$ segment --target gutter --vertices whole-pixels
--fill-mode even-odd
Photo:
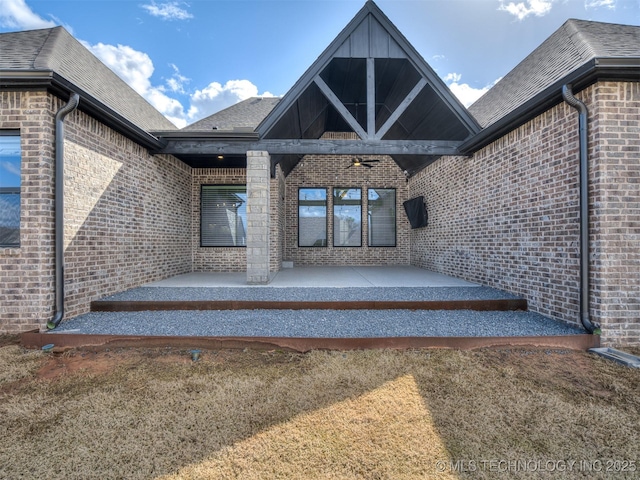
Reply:
[[[583,89],[599,80],[624,80],[637,81],[640,67],[640,57],[597,57],[589,61],[555,82],[515,109],[493,123],[487,126],[477,134],[464,141],[459,150],[461,155],[471,155],[554,106],[562,102],[563,96],[559,93],[563,85],[570,84],[579,90]]]
[[[588,110],[584,103],[574,97],[571,84],[565,84],[562,88],[562,97],[567,104],[579,111],[579,154],[580,164],[579,173],[580,179],[579,183],[580,195],[580,320],[586,331],[591,334],[600,334],[600,325],[592,322],[589,317],[589,209],[588,182],[589,174],[588,165]]]
[[[44,89],[56,96],[64,98],[71,91],[77,91],[82,97],[82,110],[106,125],[151,151],[156,151],[164,147],[164,142],[142,128],[136,125],[117,112],[113,110],[96,98],[51,70],[35,70],[21,71],[0,69],[0,89],[15,90],[37,90]]]
[[[55,119],[55,238],[55,312],[54,316],[47,324],[47,329],[52,329],[56,328],[64,317],[64,118],[78,107],[80,96],[73,91],[67,104],[60,108],[56,114]]]

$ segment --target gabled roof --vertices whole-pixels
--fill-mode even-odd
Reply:
[[[303,75],[257,129],[262,138],[317,139],[326,131],[354,131],[363,140],[462,140],[479,130],[478,124],[438,76],[376,5],[373,1],[368,1],[352,20]]]
[[[373,1],[368,1],[352,20],[302,76],[257,128],[261,139],[305,140],[318,140],[326,132],[354,132],[360,140],[360,154],[377,154],[382,143],[392,147],[389,153],[402,169],[414,173],[443,154],[455,154],[457,145],[479,131],[479,125],[439,77],[377,6]],[[344,153],[343,141],[315,153]],[[282,163],[285,174],[294,166]]]
[[[249,150],[267,150],[273,163],[279,163],[287,175],[302,156],[308,154],[357,155],[390,155],[402,169],[412,174],[443,155],[457,155],[459,145],[481,129],[476,121],[438,76],[373,2],[369,0],[351,21],[282,99],[250,99],[228,108],[177,132],[157,132],[167,143],[162,152],[175,155],[194,166],[214,165],[225,166],[227,160],[235,162]],[[333,140],[321,137],[327,132],[347,132],[356,134],[352,140]]]
[[[257,127],[279,102],[281,98],[273,97],[253,97],[238,103],[185,127],[180,131],[216,131],[220,132],[225,131],[254,131]]]
[[[474,104],[468,109],[483,127],[488,127],[531,99],[548,87],[594,59],[640,58],[640,27],[571,19],[564,24]]]
[[[5,86],[12,82],[27,81],[48,72],[62,83],[67,83],[68,88],[81,94],[80,107],[87,106],[87,102],[93,102],[123,118],[134,126],[147,132],[153,130],[176,130],[175,126],[71,35],[62,26],[48,29],[5,33],[0,34],[0,70],[2,74],[1,86]]]

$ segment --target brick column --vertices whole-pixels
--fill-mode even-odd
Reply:
[[[269,241],[270,219],[270,157],[267,151],[248,151],[247,156],[246,183],[247,189],[247,284],[269,284]]]

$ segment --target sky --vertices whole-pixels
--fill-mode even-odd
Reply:
[[[0,0],[0,32],[6,32],[63,26],[132,87],[177,126],[181,128],[244,99],[256,96],[281,96],[285,94],[364,5],[363,0]],[[376,4],[445,82],[462,103],[468,106],[520,62],[569,18],[635,25],[640,25],[640,0],[377,0]]]

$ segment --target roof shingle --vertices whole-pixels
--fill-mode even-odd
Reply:
[[[484,128],[494,123],[573,71],[595,58],[640,57],[640,27],[570,19],[468,109]]]
[[[211,131],[215,129],[217,131],[232,131],[240,129],[250,129],[252,132],[273,109],[281,99],[276,97],[253,97],[238,103],[183,128],[182,131]]]
[[[0,70],[15,70],[34,71],[51,70],[88,94],[138,127],[146,131],[157,130],[177,130],[174,125],[62,27],[47,29],[5,33],[0,34]]]

